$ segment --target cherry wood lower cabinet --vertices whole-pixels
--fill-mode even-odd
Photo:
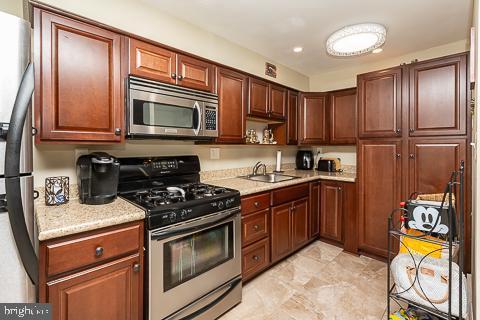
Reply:
[[[51,240],[40,242],[40,253],[39,257],[40,267],[39,300],[43,303],[52,303],[53,320],[100,319],[104,320],[131,319],[143,319],[143,222],[135,222]],[[71,252],[77,257],[77,261],[71,261]]]
[[[320,236],[340,243],[343,242],[343,194],[344,192],[342,183],[332,182],[321,182],[321,203]]]
[[[310,183],[310,197],[309,201],[310,205],[310,215],[309,222],[310,226],[309,235],[310,239],[317,238],[320,233],[320,222],[321,200],[321,183],[322,182],[319,181]]]
[[[359,165],[358,170],[358,179],[359,189],[358,200],[359,220],[358,224],[359,232],[359,249],[365,252],[382,257],[387,257],[387,219],[392,210],[398,207],[401,200],[402,172],[402,163],[401,159],[402,145],[402,140],[360,140],[357,149],[358,161]]]

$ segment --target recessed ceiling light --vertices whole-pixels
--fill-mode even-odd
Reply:
[[[343,28],[333,33],[327,40],[326,47],[327,45],[327,51],[330,55],[337,56],[354,56],[366,53],[378,48],[384,44],[386,36],[386,29],[383,25],[372,23],[362,23],[364,24],[351,25]]]
[[[295,53],[299,53],[303,51],[303,47],[297,46],[298,47],[294,47],[293,50]]]
[[[383,51],[383,49],[381,48],[377,48],[373,50],[372,49],[372,53],[379,53]]]

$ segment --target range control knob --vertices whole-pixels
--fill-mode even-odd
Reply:
[[[186,210],[184,209],[182,210],[181,211],[180,216],[182,220],[186,219],[186,218],[188,214]]]
[[[233,200],[231,199],[227,199],[225,202],[226,207],[228,208],[232,206],[233,202]]]
[[[171,212],[173,213],[170,213],[169,217],[171,222],[175,222],[177,216],[175,212]]]
[[[224,203],[222,201],[218,201],[218,209],[222,209],[224,207]]]

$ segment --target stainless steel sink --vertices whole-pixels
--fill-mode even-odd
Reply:
[[[241,178],[249,180],[264,182],[269,183],[276,183],[284,181],[286,181],[299,178],[299,177],[274,173],[266,173],[268,174],[249,175],[239,177]]]

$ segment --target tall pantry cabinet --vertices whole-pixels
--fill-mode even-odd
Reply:
[[[387,253],[387,217],[393,209],[398,207],[400,201],[407,198],[412,192],[431,193],[442,193],[450,177],[451,172],[458,169],[462,160],[466,161],[467,177],[469,176],[470,162],[468,149],[470,118],[468,107],[467,53],[463,53],[435,59],[413,63],[379,71],[358,75],[357,79],[358,95],[358,133],[359,141],[357,145],[358,162],[359,250],[364,253],[385,257]],[[466,265],[469,265],[469,246],[470,240],[469,205],[466,207]],[[466,193],[466,204],[470,197]]]

